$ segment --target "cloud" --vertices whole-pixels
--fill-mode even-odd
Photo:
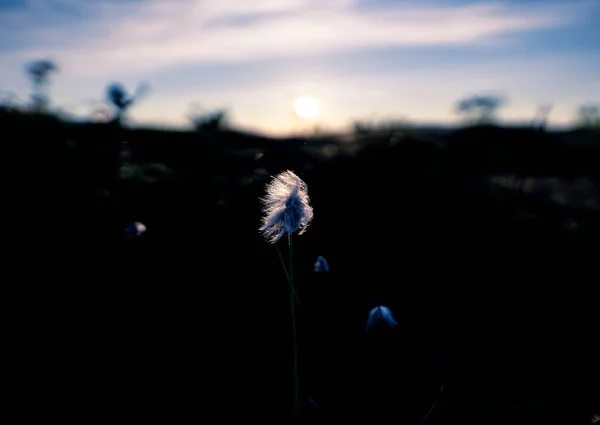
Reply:
[[[569,24],[578,17],[577,4],[545,4],[543,8],[496,3],[457,5],[397,5],[361,7],[365,3],[357,0],[334,0],[327,2],[316,0],[257,0],[249,1],[219,0],[152,0],[141,3],[131,2],[118,3],[104,0],[83,6],[74,0],[28,1],[26,10],[6,11],[0,19],[0,39],[11,40],[12,47],[3,45],[0,63],[12,63],[47,57],[57,60],[65,74],[79,76],[123,75],[173,67],[186,64],[208,64],[310,56],[377,48],[464,45],[501,42],[505,35]]]

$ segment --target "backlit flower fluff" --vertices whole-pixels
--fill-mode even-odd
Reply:
[[[263,235],[267,242],[275,244],[284,234],[291,235],[296,232],[303,234],[307,229],[313,217],[313,210],[311,206],[307,191],[307,186],[298,176],[291,171],[287,170],[277,175],[267,184],[265,197],[261,199],[263,206],[264,217],[262,219],[262,225],[259,230]]]
[[[327,260],[322,256],[319,256],[316,261],[314,265],[314,272],[317,273],[325,273],[329,272],[329,268]]]
[[[367,320],[366,329],[367,332],[374,328],[390,328],[388,329],[394,328],[399,325],[394,318],[391,311],[387,306],[380,305],[373,308],[370,312]]]

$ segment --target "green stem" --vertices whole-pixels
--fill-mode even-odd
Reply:
[[[293,412],[295,420],[297,418],[298,408],[298,394],[299,390],[298,369],[297,335],[296,324],[294,294],[295,294],[293,282],[293,257],[292,238],[290,234],[288,237],[289,253],[289,271],[291,291],[290,292],[290,299],[292,319],[293,335],[293,340],[294,362],[293,366],[294,370],[294,410]]]
[[[275,247],[282,266],[284,272],[287,280],[289,284],[294,297],[295,297],[296,301],[302,309],[302,305],[296,292],[293,286],[292,279],[291,281],[290,273],[288,273],[286,266],[280,251],[277,245],[275,243]]]

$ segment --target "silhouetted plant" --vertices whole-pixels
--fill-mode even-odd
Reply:
[[[532,126],[541,129],[545,129],[547,124],[548,118],[553,106],[552,104],[539,105],[536,114],[532,122]]]
[[[17,109],[17,97],[13,92],[5,91],[0,91],[0,109],[5,110],[13,110]]]
[[[356,135],[362,135],[369,134],[373,129],[373,128],[372,124],[360,121],[355,121],[353,124],[353,128],[355,136]]]
[[[49,82],[49,74],[58,70],[57,64],[50,60],[45,59],[43,60],[37,60],[28,64],[27,71],[33,83],[33,92],[31,96],[32,100],[32,108],[38,112],[42,112],[48,108],[49,100],[46,90]]]
[[[587,104],[579,107],[577,115],[578,115],[577,123],[578,127],[582,128],[591,129],[600,129],[600,105],[596,104]]]
[[[200,108],[196,106],[190,116],[190,120],[196,131],[211,131],[224,129],[227,125],[227,111],[224,109],[220,109],[210,112],[204,111]]]
[[[391,120],[373,121],[369,122],[365,121],[355,121],[353,124],[354,135],[370,135],[376,133],[380,134],[387,133],[391,134],[406,129],[408,123],[402,119],[389,119]]]
[[[506,103],[504,99],[498,96],[490,95],[475,95],[470,97],[465,98],[458,101],[456,107],[457,112],[465,116],[469,124],[474,125],[481,125],[494,123],[496,119],[495,115],[498,109]]]
[[[133,95],[129,95],[129,94],[121,83],[111,83],[107,90],[107,99],[116,109],[114,120],[121,123],[124,114],[129,108],[133,104],[138,101],[140,97],[147,93],[149,89],[149,83],[141,83],[136,89]]]

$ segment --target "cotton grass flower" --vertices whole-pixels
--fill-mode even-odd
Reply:
[[[314,272],[317,273],[325,273],[329,272],[329,266],[327,261],[323,256],[319,256],[316,261],[314,265]]]
[[[382,305],[378,305],[371,310],[368,317],[365,330],[368,332],[374,329],[392,329],[399,325],[394,318],[391,310],[387,307]]]
[[[261,199],[263,206],[264,216],[262,220],[262,225],[259,230],[268,242],[274,244],[284,235],[290,236],[296,232],[300,235],[306,231],[312,221],[313,215],[313,210],[309,198],[306,184],[296,174],[288,170],[277,175],[267,184],[265,197]]]
[[[295,304],[298,300],[294,287],[293,260],[293,240],[292,235],[295,233],[302,234],[308,229],[313,217],[313,210],[308,196],[307,187],[304,181],[291,171],[287,170],[274,177],[266,186],[266,195],[261,199],[263,210],[262,224],[259,231],[267,242],[274,245],[281,263],[284,272],[290,286],[290,308],[292,319],[293,341],[294,398],[293,407],[294,416],[296,420],[300,405],[299,398],[301,392],[298,374],[298,358]],[[283,235],[287,235],[288,249],[288,264],[287,268],[277,244]]]

